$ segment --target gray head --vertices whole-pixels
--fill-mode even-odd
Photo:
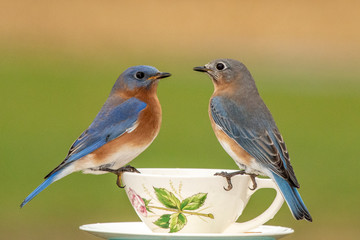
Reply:
[[[157,68],[150,66],[140,65],[138,66],[134,66],[129,68],[122,73],[117,80],[113,87],[112,91],[117,91],[119,90],[124,91],[128,90],[129,91],[135,91],[139,89],[150,89],[157,86],[158,81],[163,78],[171,76],[171,73],[161,72]]]
[[[225,84],[240,84],[240,87],[249,86],[255,86],[254,81],[250,73],[244,64],[236,60],[230,59],[217,59],[210,62],[204,66],[194,68],[195,71],[204,72],[210,76],[214,83],[215,87]]]

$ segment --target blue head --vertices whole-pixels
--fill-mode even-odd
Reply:
[[[112,91],[125,90],[135,91],[139,89],[149,89],[157,86],[159,79],[165,78],[171,76],[171,73],[162,72],[151,66],[140,65],[138,66],[134,66],[129,68],[122,73],[119,77],[114,85]]]

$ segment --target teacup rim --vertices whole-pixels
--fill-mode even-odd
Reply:
[[[170,178],[168,177],[175,178],[177,177],[182,178],[209,178],[218,177],[220,176],[212,175],[189,175],[175,174],[177,175],[171,174],[160,174],[148,173],[144,173],[141,171],[153,170],[153,171],[157,170],[164,171],[169,170],[167,171],[173,170],[182,171],[200,171],[202,172],[207,171],[211,171],[215,173],[220,172],[229,172],[227,173],[239,171],[239,169],[223,169],[203,168],[137,168],[138,171],[140,171],[140,174],[135,172],[125,172],[124,171],[123,176],[125,176],[129,174],[134,176],[138,175],[142,177],[149,177],[166,178]],[[247,175],[237,175],[233,177],[250,177]]]

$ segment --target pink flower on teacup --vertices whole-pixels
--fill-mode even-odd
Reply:
[[[147,211],[145,203],[143,199],[131,188],[129,188],[128,193],[129,198],[131,203],[135,210],[143,216],[147,217]]]

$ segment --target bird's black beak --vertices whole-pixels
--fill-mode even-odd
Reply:
[[[171,76],[171,74],[166,72],[162,72],[158,75],[157,79],[159,79],[166,78]]]
[[[159,72],[159,73],[147,79],[148,80],[156,80],[169,77],[171,76],[171,74],[166,72]]]
[[[207,72],[210,70],[204,66],[200,66],[198,67],[194,67],[193,69],[194,71],[203,72]]]

